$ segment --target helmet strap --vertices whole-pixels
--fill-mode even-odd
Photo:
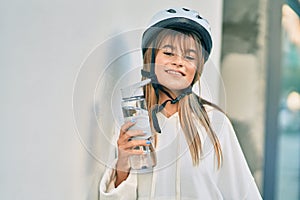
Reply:
[[[160,105],[155,105],[151,112],[152,112],[152,120],[154,129],[159,133],[161,133],[161,130],[158,121],[157,117],[157,113],[163,110],[168,102],[172,103],[170,104],[175,104],[180,101],[183,97],[192,93],[192,87],[190,86],[183,90],[183,91],[180,95],[175,98],[173,98],[166,90],[165,91],[161,85],[158,85],[158,89],[156,90],[160,90],[167,95],[170,99],[169,99],[165,101]]]

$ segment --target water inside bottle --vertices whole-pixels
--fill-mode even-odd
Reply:
[[[144,109],[138,107],[132,106],[123,106],[122,108],[125,121],[129,121],[133,119],[136,121],[136,124],[129,129],[134,130],[142,130],[147,134],[143,136],[137,136],[130,139],[132,140],[152,140],[151,135],[152,137],[151,129],[149,124],[149,120],[148,111]],[[150,146],[137,146],[133,148],[136,150],[142,150],[144,154],[140,155],[134,155],[130,156],[130,160],[131,168],[139,173],[143,173],[150,172],[152,169],[156,164],[156,156],[154,150],[153,144],[151,142]]]

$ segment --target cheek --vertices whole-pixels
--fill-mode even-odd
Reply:
[[[155,68],[155,72],[156,76],[160,76],[162,72],[161,68],[160,67],[156,65]]]
[[[191,67],[188,71],[187,75],[188,73],[188,77],[187,77],[189,81],[193,81],[194,77],[195,77],[197,69],[195,67]]]
[[[165,57],[161,54],[163,53],[158,52],[155,58],[155,63],[158,65],[162,65],[165,61],[166,63],[166,58],[163,58]]]
[[[164,71],[162,66],[156,65],[155,66],[155,73],[157,77],[159,82],[163,80],[164,78],[164,74],[163,76]]]

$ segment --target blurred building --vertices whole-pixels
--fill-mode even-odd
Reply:
[[[267,0],[242,1],[234,0],[224,0],[223,13],[223,26],[221,72],[226,89],[225,107],[232,121],[252,172],[265,199],[299,199],[299,141],[300,123],[299,114],[300,64],[299,60],[300,56],[299,46],[300,36],[300,23],[299,18],[300,8],[298,0],[277,1]]]

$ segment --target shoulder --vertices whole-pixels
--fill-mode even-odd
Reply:
[[[222,140],[222,138],[227,137],[234,135],[235,135],[235,131],[234,130],[231,122],[227,115],[219,109],[209,105],[204,105],[204,107],[206,111],[212,128],[219,139]]]
[[[203,106],[208,116],[211,123],[216,122],[220,122],[220,120],[223,121],[230,122],[228,117],[227,116],[220,108],[210,105],[204,104]]]

